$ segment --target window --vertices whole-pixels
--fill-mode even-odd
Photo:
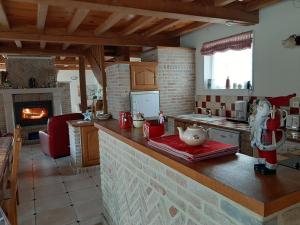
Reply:
[[[252,75],[253,67],[252,69],[253,47],[252,42],[253,32],[247,32],[217,40],[209,42],[204,43],[201,50],[202,55],[204,55],[204,84],[207,89],[226,89],[226,81],[228,77],[230,81],[230,89],[246,89],[249,83],[252,84]]]
[[[252,46],[250,49],[238,50],[240,51],[233,50],[229,50],[225,52],[217,52],[212,55],[204,57],[205,63],[204,73],[205,75],[205,87],[209,89],[226,89],[226,80],[228,76],[230,80],[230,89],[246,89],[248,81],[252,85]],[[211,84],[209,85],[208,83],[209,79]]]

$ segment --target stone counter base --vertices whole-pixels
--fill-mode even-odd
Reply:
[[[99,138],[101,153],[101,186],[103,203],[106,210],[105,216],[111,225],[296,225],[300,224],[300,204],[281,211],[266,218],[260,216],[193,180],[183,175],[133,148],[127,144],[100,130],[99,133]]]

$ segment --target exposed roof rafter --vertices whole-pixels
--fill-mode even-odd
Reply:
[[[176,4],[170,0],[160,1],[162,0],[117,0],[112,1],[102,0],[97,0],[97,2],[93,2],[80,0],[61,0],[57,1],[49,0],[13,0],[15,1],[37,3],[43,3],[55,6],[66,7],[71,8],[69,7],[84,9],[113,12],[118,13],[138,15],[162,18],[167,18],[181,20],[187,20],[203,22],[218,23],[224,23],[228,20],[244,24],[246,23],[251,24],[259,23],[258,15],[243,11],[238,9],[217,7],[211,6],[206,6],[200,3],[194,2],[176,2]]]
[[[94,33],[95,33],[96,37],[97,36],[103,33],[108,30],[118,22],[124,17],[124,14],[121,14],[117,12],[112,13],[109,17],[108,17],[104,23],[97,27],[97,28]]]

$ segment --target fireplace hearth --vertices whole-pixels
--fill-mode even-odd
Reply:
[[[15,124],[19,124],[22,126],[27,126],[40,125],[47,124],[48,118],[53,116],[53,112],[52,101],[28,101],[26,102],[16,102],[15,101],[14,106]]]

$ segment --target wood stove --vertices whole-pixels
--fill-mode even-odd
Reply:
[[[15,101],[14,106],[15,124],[19,124],[22,126],[27,126],[40,125],[47,124],[48,118],[53,116],[53,110],[52,101],[28,101],[26,102],[16,102]]]

